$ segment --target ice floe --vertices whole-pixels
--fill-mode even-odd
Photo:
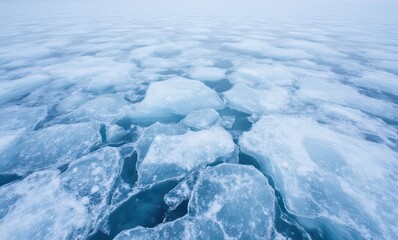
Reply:
[[[217,93],[212,90],[199,81],[182,78],[173,78],[163,81],[155,82],[150,85],[142,102],[135,104],[129,116],[136,121],[155,121],[175,115],[185,115],[192,111],[209,108],[219,109],[223,107],[223,103],[217,94]]]

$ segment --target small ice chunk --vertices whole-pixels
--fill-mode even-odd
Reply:
[[[223,106],[223,102],[216,93],[201,82],[194,80],[176,77],[163,81],[151,83],[147,91],[144,100],[134,105],[134,108],[130,114],[133,119],[147,121],[154,121],[169,117],[174,114],[181,115],[185,115],[192,111],[208,108],[221,109]]]
[[[203,81],[216,81],[221,79],[225,77],[225,70],[223,69],[212,67],[197,67],[199,68],[194,68],[190,73],[190,77],[193,79],[195,79]]]
[[[218,113],[218,112],[213,109],[205,109],[201,110],[195,111],[189,113],[185,118],[183,121],[186,125],[192,128],[197,129],[205,129],[210,127],[216,123],[219,119],[220,117]]]
[[[138,182],[141,184],[151,184],[155,182],[162,181],[173,178],[180,178],[191,172],[203,167],[207,164],[214,162],[218,158],[233,153],[235,145],[230,134],[222,128],[218,127],[214,127],[209,129],[196,132],[190,131],[182,135],[169,136],[161,134],[155,136],[144,159],[138,165]]]
[[[121,127],[117,125],[111,125],[106,127],[106,139],[108,143],[117,143],[121,141],[124,136],[126,136],[127,132]]]
[[[115,239],[119,240],[142,239],[243,239],[270,239],[271,235],[274,231],[273,222],[275,199],[272,188],[268,184],[267,180],[255,167],[233,164],[224,163],[213,167],[207,168],[200,175],[195,186],[188,205],[188,214],[174,221],[161,224],[153,228],[148,228],[138,227],[121,232]]]
[[[106,210],[107,199],[121,167],[121,157],[116,149],[103,148],[72,163],[64,173],[54,170],[41,171],[32,174],[21,181],[6,185],[0,188],[0,230],[2,239],[84,239],[89,233],[91,229],[96,229]]]
[[[220,121],[220,123],[223,127],[227,129],[231,129],[233,125],[235,122],[235,117],[233,116],[223,116]]]
[[[260,115],[271,112],[279,111],[287,105],[289,101],[289,93],[284,89],[279,87],[275,87],[268,89],[254,89],[242,84],[234,85],[232,89],[224,93],[224,95],[228,102],[232,107],[240,111],[252,114]]]
[[[65,124],[56,125],[36,131],[28,133],[19,139],[0,154],[0,173],[9,173],[24,174],[33,171],[41,170],[50,167],[58,167],[71,161],[87,153],[91,147],[97,142],[102,141],[99,132],[99,128],[96,124],[90,123],[79,123],[77,124]]]
[[[181,182],[174,188],[168,193],[164,196],[164,200],[167,205],[169,206],[170,210],[175,210],[182,201],[189,198],[191,194],[192,190],[192,187],[190,179],[187,181],[183,181]]]

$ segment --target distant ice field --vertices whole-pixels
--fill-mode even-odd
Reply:
[[[322,16],[305,18],[273,17],[265,15],[241,16],[186,15],[133,15],[104,16],[40,16],[0,15],[0,240],[47,239],[296,239],[398,239],[398,18],[327,18]]]

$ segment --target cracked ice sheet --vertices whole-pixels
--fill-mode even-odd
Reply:
[[[147,228],[139,227],[124,231],[117,235],[115,239],[119,240],[136,239],[264,239],[270,239],[274,233],[273,223],[274,207],[275,198],[266,178],[252,166],[246,166],[224,163],[211,168],[208,168],[201,172],[189,202],[187,215],[172,222],[164,223],[159,225],[154,228]]]
[[[231,17],[221,16],[213,17],[158,17],[155,25],[152,16],[142,17],[129,14],[124,17],[87,17],[61,18],[53,16],[37,17],[5,17],[14,12],[10,11],[0,20],[0,67],[1,91],[0,98],[3,105],[1,109],[17,106],[26,112],[36,111],[36,107],[50,110],[55,107],[59,115],[55,120],[44,123],[45,127],[62,124],[70,118],[80,121],[92,120],[106,123],[113,122],[127,112],[129,107],[140,106],[137,102],[144,97],[145,84],[158,83],[176,76],[191,77],[203,81],[221,77],[221,71],[231,83],[244,85],[265,94],[247,94],[245,99],[235,93],[233,97],[237,99],[235,108],[245,103],[257,112],[271,114],[255,101],[264,97],[266,106],[276,107],[283,102],[272,96],[272,92],[263,91],[274,87],[285,89],[290,94],[286,111],[291,114],[313,115],[317,120],[341,133],[351,135],[356,139],[368,138],[364,134],[372,134],[373,141],[393,148],[397,142],[396,127],[377,118],[369,118],[368,112],[384,119],[393,120],[397,118],[397,103],[393,96],[386,98],[376,98],[367,96],[358,91],[357,86],[396,95],[396,85],[393,81],[398,73],[396,57],[398,53],[396,14],[392,18],[383,10],[383,16],[376,21],[368,14],[363,20],[327,19],[326,15],[316,18],[290,18],[284,20],[270,16],[254,15],[245,18],[235,14]],[[33,136],[44,129],[35,132],[32,128],[37,124],[36,117],[32,117],[25,130],[6,124],[9,118],[3,121],[6,134],[1,136],[0,148],[7,149],[23,135]],[[181,115],[205,108],[219,108],[214,105],[200,107],[201,101],[186,97],[190,103],[197,102],[197,107],[181,111]],[[198,121],[184,122],[194,130],[206,128],[207,120],[202,123]],[[72,138],[65,129],[57,133],[66,138]],[[171,135],[184,135],[187,129],[177,131]],[[149,121],[164,121],[164,114]],[[149,109],[149,118],[153,117],[157,109]],[[169,105],[161,108],[177,108],[171,100]],[[130,106],[122,98],[133,99]],[[83,154],[87,153],[84,148],[76,151]],[[180,107],[185,105],[184,101],[177,101]],[[172,98],[179,91],[170,91]],[[390,226],[391,220],[383,223]],[[59,160],[50,158],[51,163]],[[369,148],[370,156],[374,148]],[[26,164],[24,171],[29,171]],[[325,147],[320,143],[319,148]]]
[[[281,190],[289,210],[301,216],[325,218],[337,224],[353,230],[363,238],[394,238],[398,227],[393,220],[397,213],[393,208],[398,199],[395,193],[398,182],[395,177],[396,173],[398,154],[384,145],[375,143],[353,136],[341,134],[306,117],[276,115],[264,117],[256,123],[250,131],[243,134],[239,142],[242,150],[257,157],[263,166],[267,167],[272,173],[277,188]]]
[[[0,190],[1,197],[0,204],[0,226],[1,238],[10,239],[84,239],[92,228],[96,229],[106,208],[107,198],[114,182],[119,173],[121,165],[121,157],[116,149],[104,148],[79,159],[70,164],[68,169],[64,173],[54,170],[38,171],[28,176],[21,181],[3,186]]]

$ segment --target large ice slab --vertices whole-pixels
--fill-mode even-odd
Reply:
[[[155,82],[150,85],[146,93],[144,100],[134,105],[134,108],[129,116],[136,120],[147,121],[154,121],[169,117],[174,114],[181,115],[185,115],[192,111],[209,108],[219,109],[223,107],[223,103],[216,93],[199,81],[182,78],[173,78],[163,81]]]
[[[217,158],[228,155],[233,153],[235,146],[233,142],[232,137],[227,131],[219,127],[214,127],[209,129],[195,132],[191,131],[181,135],[168,136],[161,134],[156,135],[153,140],[143,160],[137,164],[138,174],[138,182],[141,184],[148,184],[173,178],[180,178],[193,171],[197,170],[202,167],[217,160]]]
[[[0,152],[0,173],[11,173],[22,174],[47,168],[58,167],[86,154],[87,154],[92,146],[101,141],[101,137],[99,133],[99,126],[92,123],[80,123],[76,124],[56,125],[36,131],[30,132],[8,146],[8,148]]]
[[[272,189],[268,184],[267,179],[258,171],[254,167],[225,163],[205,170],[200,174],[189,202],[187,215],[172,222],[164,223],[152,228],[147,228],[139,227],[124,231],[117,235],[115,239],[119,240],[136,239],[271,239],[274,233],[273,223],[275,198]]]
[[[116,149],[104,148],[73,162],[64,173],[54,170],[40,171],[32,174],[19,182],[3,186],[0,190],[1,197],[0,204],[0,230],[2,239],[84,239],[92,228],[96,228],[106,208],[107,198],[115,180],[119,173],[121,164],[121,158],[119,153]]]
[[[357,237],[378,239],[383,238],[390,239],[396,237],[397,224],[393,220],[397,215],[397,211],[391,211],[398,199],[396,193],[397,179],[391,176],[396,175],[398,154],[385,145],[367,141],[354,135],[347,135],[339,133],[309,118],[296,116],[285,116],[277,115],[263,118],[254,125],[253,129],[243,135],[240,140],[242,150],[257,157],[262,165],[268,169],[273,177],[277,188],[282,192],[288,209],[296,214],[310,218],[326,219],[338,225],[342,226],[348,231],[354,231]],[[353,236],[346,235],[345,237],[352,238]]]

